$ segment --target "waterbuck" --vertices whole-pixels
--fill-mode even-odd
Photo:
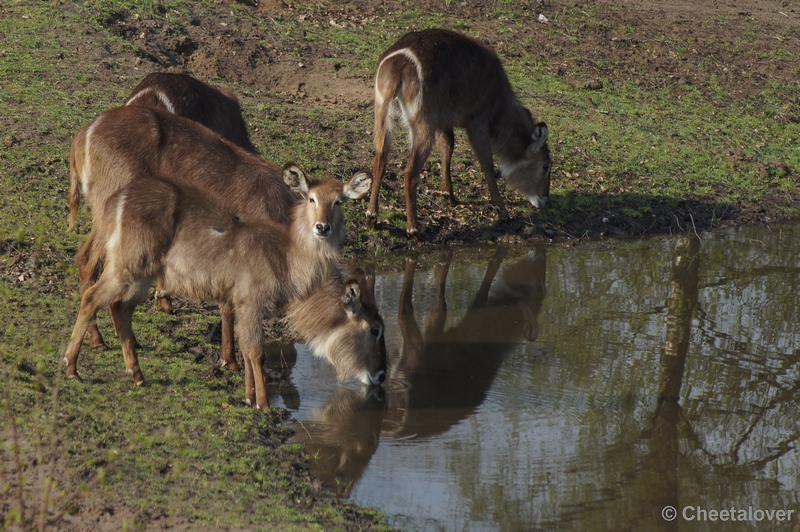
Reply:
[[[232,206],[205,190],[176,180],[152,176],[141,176],[111,195],[100,215],[93,222],[93,243],[89,262],[105,261],[99,280],[82,294],[80,310],[65,355],[67,377],[77,377],[77,359],[83,338],[98,307],[109,305],[118,329],[127,371],[132,374],[135,385],[144,384],[144,378],[136,356],[131,322],[134,309],[146,296],[153,281],[160,276],[168,290],[194,300],[216,301],[235,311],[235,329],[244,357],[246,396],[248,403],[260,409],[269,407],[263,370],[263,319],[274,316],[288,305],[306,298],[312,281],[307,272],[308,239],[304,238],[303,216],[293,216],[291,226],[237,212]],[[309,323],[298,322],[297,327],[316,354],[331,361],[343,377],[356,376],[367,384],[381,385],[385,377],[386,357],[382,320],[371,299],[363,294],[365,282],[356,277],[342,281],[338,275],[329,275],[311,297],[316,298],[309,312],[316,312],[320,318]]]
[[[162,175],[200,186],[223,198],[241,212],[285,223],[289,222],[289,212],[299,196],[306,201],[305,215],[310,231],[308,237],[315,246],[309,246],[308,268],[319,269],[338,258],[344,238],[343,218],[340,209],[341,202],[364,197],[369,191],[371,177],[365,172],[356,173],[346,185],[332,178],[314,186],[296,166],[287,163],[283,169],[234,145],[207,128],[190,120],[161,110],[138,106],[126,106],[105,111],[78,132],[73,139],[70,154],[70,228],[75,224],[82,191],[95,216],[99,217],[108,197],[123,186],[141,176]],[[88,257],[92,253],[93,237],[91,233],[76,257],[83,292],[95,282],[103,265],[102,260],[90,263]],[[222,349],[221,356],[224,365],[233,370],[238,370],[234,354],[232,325],[233,317],[223,304]],[[104,341],[94,321],[88,327],[91,347],[104,346]],[[160,282],[157,291],[160,309],[167,310],[172,307]]]
[[[404,181],[408,235],[414,235],[419,229],[416,208],[417,189],[421,171],[436,140],[442,161],[442,190],[452,206],[456,203],[451,181],[450,164],[454,142],[454,128],[464,128],[485,176],[493,206],[505,221],[509,216],[497,186],[492,154],[497,156],[501,176],[514,188],[524,194],[534,207],[545,207],[549,196],[551,160],[547,143],[548,129],[544,122],[536,122],[529,111],[519,103],[497,55],[486,45],[470,37],[446,29],[432,29],[405,34],[380,57],[375,78],[375,116],[374,139],[376,153],[373,163],[374,178],[367,214],[367,225],[373,226],[377,220],[380,185],[386,168],[395,127],[399,121],[409,130],[410,157],[405,170]]]
[[[237,96],[231,91],[217,88],[186,74],[157,72],[149,74],[135,87],[124,105],[141,105],[164,110],[187,118],[202,124],[237,145],[252,153],[257,152],[250,140]]]

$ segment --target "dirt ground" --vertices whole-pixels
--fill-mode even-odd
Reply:
[[[797,67],[788,61],[800,46],[800,6],[789,0],[712,0],[661,2],[638,0],[608,0],[592,5],[601,23],[569,28],[557,26],[560,12],[582,8],[578,0],[521,3],[534,20],[540,12],[555,26],[554,38],[537,38],[535,22],[511,39],[491,42],[501,57],[518,57],[528,52],[554,72],[570,80],[576,71],[611,84],[632,81],[645,88],[666,84],[708,86],[711,76],[726,89],[730,99],[760,93],[770,81],[797,83]],[[110,63],[135,66],[137,74],[155,70],[184,71],[208,80],[222,79],[239,92],[243,109],[255,109],[267,90],[284,95],[288,105],[311,102],[324,108],[354,110],[371,122],[372,77],[342,74],[329,58],[352,58],[354,53],[333,45],[314,43],[299,36],[273,36],[246,21],[237,21],[241,33],[226,31],[226,13],[190,18],[181,29],[161,21],[147,20],[123,9],[108,21],[109,29],[135,46],[135,53],[115,42],[100,47],[88,40],[75,56],[100,65],[96,73],[99,83],[121,83]],[[627,219],[609,224],[603,213],[572,216],[557,227],[530,223],[520,216],[499,224],[487,204],[477,216],[463,217],[443,206],[444,202],[432,194],[420,201],[419,217],[424,229],[422,244],[467,243],[481,240],[524,241],[569,238],[672,233],[692,228],[699,230],[734,224],[764,224],[788,220],[789,216],[780,206],[793,203],[795,197],[778,197],[758,202],[720,203],[707,199],[685,198],[676,205],[656,201],[649,205],[653,215],[646,222]],[[312,26],[337,25],[363,27],[385,13],[408,8],[408,2],[369,0],[334,2],[275,0],[240,0],[258,17],[299,19]],[[420,15],[436,10],[484,35],[491,35],[498,23],[493,12],[494,0],[455,2],[410,2],[420,10]],[[369,167],[373,151],[371,139],[347,129],[323,128],[315,118],[303,118],[299,112],[290,125],[294,130],[315,132],[347,147],[355,165]],[[738,168],[798,174],[783,163],[750,160],[742,154],[730,152]],[[404,159],[396,151],[383,186],[399,192]],[[380,245],[391,250],[409,245],[398,230],[390,242],[362,241],[353,243],[356,253]],[[689,59],[674,54],[675,43],[690,43]],[[797,109],[776,115],[778,120],[798,122],[800,114]],[[559,168],[559,152],[555,148],[553,180],[568,179]],[[585,51],[597,48],[604,50],[603,62],[594,62]],[[251,132],[256,145],[268,142],[262,131]],[[737,46],[737,37],[747,32],[751,47]],[[536,39],[537,50],[527,50],[521,44],[529,37]],[[455,181],[466,170],[463,164],[454,163]],[[508,198],[510,192],[501,179],[501,192]],[[132,87],[139,80],[126,81]]]
[[[533,25],[512,41],[492,42],[502,58],[531,53],[556,74],[570,78],[577,69],[613,83],[632,81],[646,88],[673,82],[705,86],[710,80],[684,77],[687,70],[712,74],[733,99],[759,93],[770,80],[797,84],[797,67],[781,57],[796,57],[800,44],[800,5],[794,0],[673,0],[668,2],[641,0],[605,0],[593,4],[608,7],[598,10],[605,24],[570,29],[547,41],[537,40],[537,50],[523,50],[521,43],[536,33]],[[226,30],[228,10],[187,17],[180,26],[140,17],[123,8],[107,21],[107,28],[123,39],[105,43],[104,36],[91,30],[71,56],[96,66],[94,83],[134,86],[149,71],[187,72],[208,81],[219,78],[238,91],[243,108],[256,109],[264,92],[283,94],[288,103],[307,101],[333,109],[354,109],[371,117],[372,93],[371,76],[339,75],[339,68],[329,60],[355,53],[327,44],[313,44],[297,36],[275,36],[244,20],[239,22],[239,34]],[[254,17],[302,17],[308,24],[364,26],[385,13],[417,6],[422,14],[436,10],[487,35],[498,26],[492,11],[497,1],[475,0],[445,2],[374,0],[331,2],[319,0],[240,0],[240,7],[251,10]],[[726,205],[722,213],[717,203],[687,198],[676,206],[652,205],[654,222],[645,226],[632,222],[612,228],[600,218],[571,217],[559,231],[560,235],[587,236],[669,233],[693,227],[700,230],[723,225],[773,223],[787,220],[789,215],[780,206],[799,197],[797,190],[794,197]],[[478,230],[455,216],[442,216],[439,210],[422,206],[419,219],[426,228],[422,244],[467,243],[491,238],[517,237],[517,241],[552,240],[556,233],[551,227],[534,227],[521,218],[498,225],[488,207]],[[321,129],[318,121],[296,114],[290,127],[322,134],[348,146],[353,159],[369,165],[373,151],[370,137],[356,136],[352,130]],[[5,274],[23,277],[37,270],[39,259],[15,242],[5,241],[0,252],[17,258],[6,262]],[[88,505],[82,511],[86,521],[74,523],[73,529],[111,529],[121,521],[111,518],[103,502],[95,508]],[[582,7],[579,0],[525,2],[523,8],[553,21],[562,10]],[[671,54],[667,41],[694,42],[689,59],[680,59]],[[582,51],[597,46],[607,51],[602,65],[595,64]],[[756,35],[754,46],[745,49],[735,46],[737,36],[745,32]],[[776,117],[787,122],[800,122],[800,108]],[[52,291],[53,280],[44,275],[39,279],[41,293]],[[150,522],[146,527],[183,529],[182,524]],[[366,252],[377,243],[362,241],[351,251]],[[758,171],[783,171],[796,176],[800,169],[764,167]],[[381,243],[390,249],[406,245],[404,235],[398,234],[398,243]],[[264,132],[250,133],[256,146],[265,142]],[[555,149],[554,179],[563,178],[558,169],[558,153]],[[120,81],[119,64],[127,65],[126,81]],[[384,186],[400,188],[398,179],[386,179]],[[397,157],[391,170],[400,172],[404,161]],[[741,159],[742,167],[763,163]],[[31,124],[30,137],[37,135],[37,125]],[[454,176],[465,168],[454,166]],[[621,28],[635,28],[631,34]]]

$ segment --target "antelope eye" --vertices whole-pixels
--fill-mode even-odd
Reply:
[[[381,328],[376,326],[370,328],[370,332],[373,336],[377,337],[380,336],[381,330]]]
[[[551,168],[551,164],[550,163],[546,163],[543,165],[543,169],[544,173],[549,173]]]
[[[316,201],[314,197],[309,197],[309,202],[313,204],[314,203],[316,203]]]

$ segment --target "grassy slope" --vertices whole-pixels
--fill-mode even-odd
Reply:
[[[50,461],[50,443],[57,437],[59,460],[50,513],[73,512],[93,496],[128,502],[132,526],[139,519],[189,520],[238,529],[266,521],[304,528],[346,526],[355,519],[353,509],[321,497],[315,482],[292,468],[302,452],[279,443],[285,434],[278,415],[266,416],[242,407],[242,378],[189,362],[188,346],[204,346],[209,316],[188,310],[170,318],[143,307],[134,318],[150,387],[135,390],[121,372],[122,360],[115,342],[107,353],[82,352],[81,364],[85,382],[60,382],[59,358],[76,312],[76,276],[69,266],[81,237],[65,231],[68,141],[79,126],[126,95],[132,83],[96,84],[98,65],[83,61],[79,49],[98,32],[121,51],[132,45],[107,35],[106,17],[122,5],[146,16],[158,16],[158,2],[105,0],[91,5],[54,2],[5,2],[0,9],[0,171],[0,241],[16,241],[40,259],[36,283],[14,281],[23,264],[8,266],[0,284],[0,379],[10,401],[3,397],[4,464],[8,464],[12,415],[22,434],[26,460]],[[502,1],[493,13],[499,21],[496,36],[457,18],[411,8],[388,12],[365,27],[344,28],[281,17],[256,21],[295,44],[303,33],[309,42],[345,51],[339,59],[345,72],[368,76],[375,67],[376,53],[407,28],[446,25],[497,41],[522,100],[550,123],[557,162],[553,191],[554,209],[532,216],[535,222],[559,226],[573,217],[606,214],[634,219],[648,217],[654,202],[676,202],[688,196],[721,205],[743,199],[767,199],[798,190],[795,179],[778,170],[759,173],[754,165],[743,170],[728,153],[738,150],[744,160],[781,161],[791,168],[800,168],[800,124],[772,119],[779,113],[792,113],[800,95],[798,87],[770,83],[764,91],[741,98],[730,95],[712,73],[694,73],[707,81],[702,84],[645,88],[622,80],[596,92],[576,91],[538,55],[530,51],[536,43],[516,40],[513,34],[532,24],[530,14]],[[291,157],[322,171],[345,173],[353,159],[369,161],[369,109],[332,111],[325,107],[284,105],[279,95],[270,94],[258,105],[244,108],[250,124],[260,130],[253,138],[267,157],[280,161]],[[286,123],[320,116],[328,126],[349,131],[362,142],[352,148],[327,139],[317,131],[288,135],[287,126],[269,119],[269,114],[286,115]],[[592,6],[560,10],[538,38],[558,38],[583,24],[599,24]],[[217,9],[241,11],[235,4],[166,2],[167,13]],[[404,228],[401,197],[387,197],[384,217],[397,229]],[[32,474],[24,480],[29,491],[28,516],[36,509],[35,495],[43,480]],[[14,520],[14,491],[3,492],[7,523]],[[357,238],[393,238],[386,228],[372,232],[358,228]],[[675,55],[691,54],[691,43],[668,43]],[[512,215],[530,214],[522,201],[510,202]],[[454,160],[470,160],[462,137]],[[473,207],[454,212],[482,224]],[[348,222],[360,225],[362,214],[352,209]],[[375,514],[354,512],[362,519],[380,521]],[[51,406],[52,391],[60,385],[57,406]],[[244,103],[259,99],[252,91],[244,95]],[[469,199],[469,186],[461,182],[462,195]],[[797,207],[789,203],[783,208],[797,216]],[[54,28],[75,28],[56,36]],[[256,20],[247,9],[240,16]],[[6,491],[16,483],[7,477]]]

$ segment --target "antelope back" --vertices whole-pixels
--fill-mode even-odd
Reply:
[[[206,190],[164,177],[142,176],[114,193],[109,199],[103,217],[96,220],[92,227],[105,247],[107,263],[135,278],[164,276],[167,289],[190,299],[198,301],[233,301],[242,306],[250,305],[254,313],[262,306],[280,307],[293,295],[287,257],[290,247],[287,227],[272,221],[240,214],[228,204]]]
[[[233,92],[216,88],[186,74],[157,72],[147,75],[133,90],[124,105],[140,105],[160,109],[195,121],[207,127],[237,145],[250,152],[256,151],[250,140],[237,96]]]
[[[501,107],[515,100],[515,96],[499,59],[494,51],[480,41],[459,33],[444,29],[430,29],[405,34],[382,54],[376,73],[375,88],[376,111],[382,102],[396,97],[402,109],[400,117],[406,125],[423,122],[438,130],[442,128],[467,127],[469,121],[474,119],[477,113],[484,115],[494,114]]]
[[[74,137],[71,153],[70,221],[75,220],[81,189],[92,209],[101,209],[104,202],[112,193],[137,177],[151,174],[168,176],[172,179],[203,187],[218,195],[243,212],[273,219],[282,223],[288,223],[290,209],[296,199],[281,178],[281,168],[252,154],[225,140],[209,129],[191,120],[156,109],[135,105],[106,110]]]

